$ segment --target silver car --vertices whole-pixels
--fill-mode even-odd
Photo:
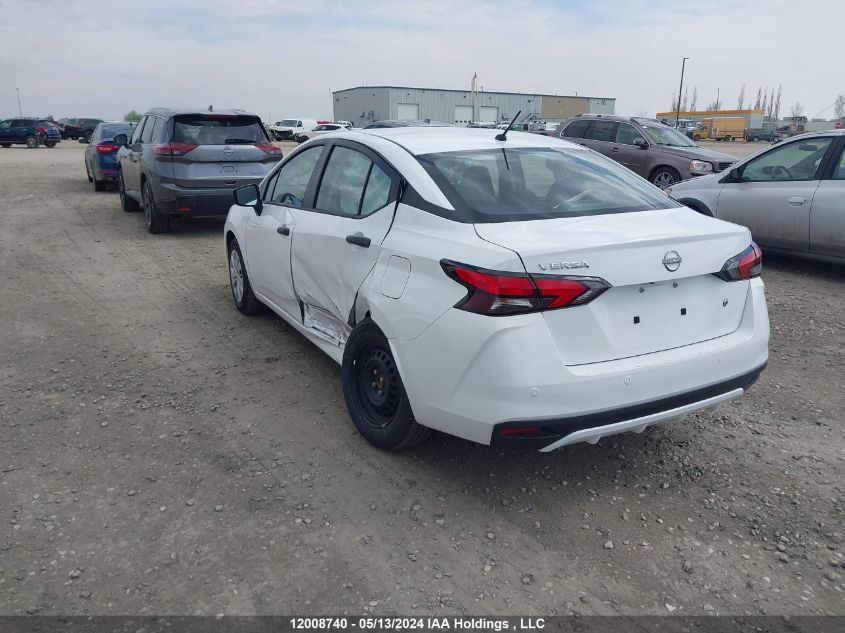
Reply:
[[[749,227],[756,243],[768,250],[817,259],[845,262],[845,129],[825,132],[804,134],[779,143],[742,161],[723,174],[715,174],[680,183],[667,190],[674,199],[702,213]]]
[[[240,110],[203,111],[153,108],[140,121],[129,139],[124,135],[114,140],[123,146],[118,152],[118,184],[122,208],[128,212],[143,209],[146,228],[150,233],[162,233],[168,230],[171,217],[225,217],[232,202],[232,191],[240,186],[259,183],[282,157],[281,150],[271,142],[259,117]]]

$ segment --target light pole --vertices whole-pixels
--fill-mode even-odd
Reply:
[[[682,70],[681,74],[679,90],[677,98],[676,107],[676,129],[679,124],[679,119],[681,103],[681,98],[683,87],[683,83],[685,66],[685,62],[691,58],[683,57],[682,62]]]
[[[19,116],[22,117],[21,105],[20,100],[19,88],[15,88],[17,96],[17,98],[19,109]]]

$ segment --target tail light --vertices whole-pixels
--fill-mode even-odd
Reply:
[[[726,281],[733,281],[749,279],[760,276],[762,269],[762,253],[758,246],[752,242],[745,250],[726,261],[722,268],[718,273],[714,273],[716,276]]]
[[[268,154],[279,154],[283,151],[278,147],[271,143],[256,143],[254,146]]]
[[[533,275],[492,271],[442,259],[441,264],[445,274],[468,289],[468,294],[454,307],[470,312],[492,316],[499,316],[530,313],[583,305],[593,300],[611,286],[602,279],[591,277],[575,277],[548,275]]]
[[[43,127],[37,127],[36,129],[37,133],[41,134],[45,134],[47,133],[47,129]]]
[[[153,153],[160,156],[182,156],[188,153],[197,147],[197,144],[181,143],[172,142],[167,144],[156,146],[152,148]]]
[[[119,150],[119,146],[114,144],[102,143],[95,146],[97,152],[101,154],[109,154],[115,152]]]

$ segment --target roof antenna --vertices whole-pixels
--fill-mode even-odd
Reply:
[[[521,113],[520,109],[511,121],[507,128],[495,137],[495,140],[500,141],[507,141],[507,132],[510,130]]]

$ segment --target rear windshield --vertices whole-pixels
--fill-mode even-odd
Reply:
[[[179,115],[175,117],[174,134],[174,141],[199,145],[221,145],[262,143],[268,140],[267,136],[260,119],[254,116],[242,115]]]
[[[125,134],[128,138],[132,136],[135,126],[127,123],[123,124],[118,123],[116,124],[108,124],[98,126],[95,136],[96,140],[111,140],[119,134]]]
[[[500,149],[441,153],[418,156],[418,160],[438,185],[464,221],[484,223],[607,214],[671,208],[680,206],[660,190],[622,166],[598,154],[584,150],[545,148],[502,148]]]

